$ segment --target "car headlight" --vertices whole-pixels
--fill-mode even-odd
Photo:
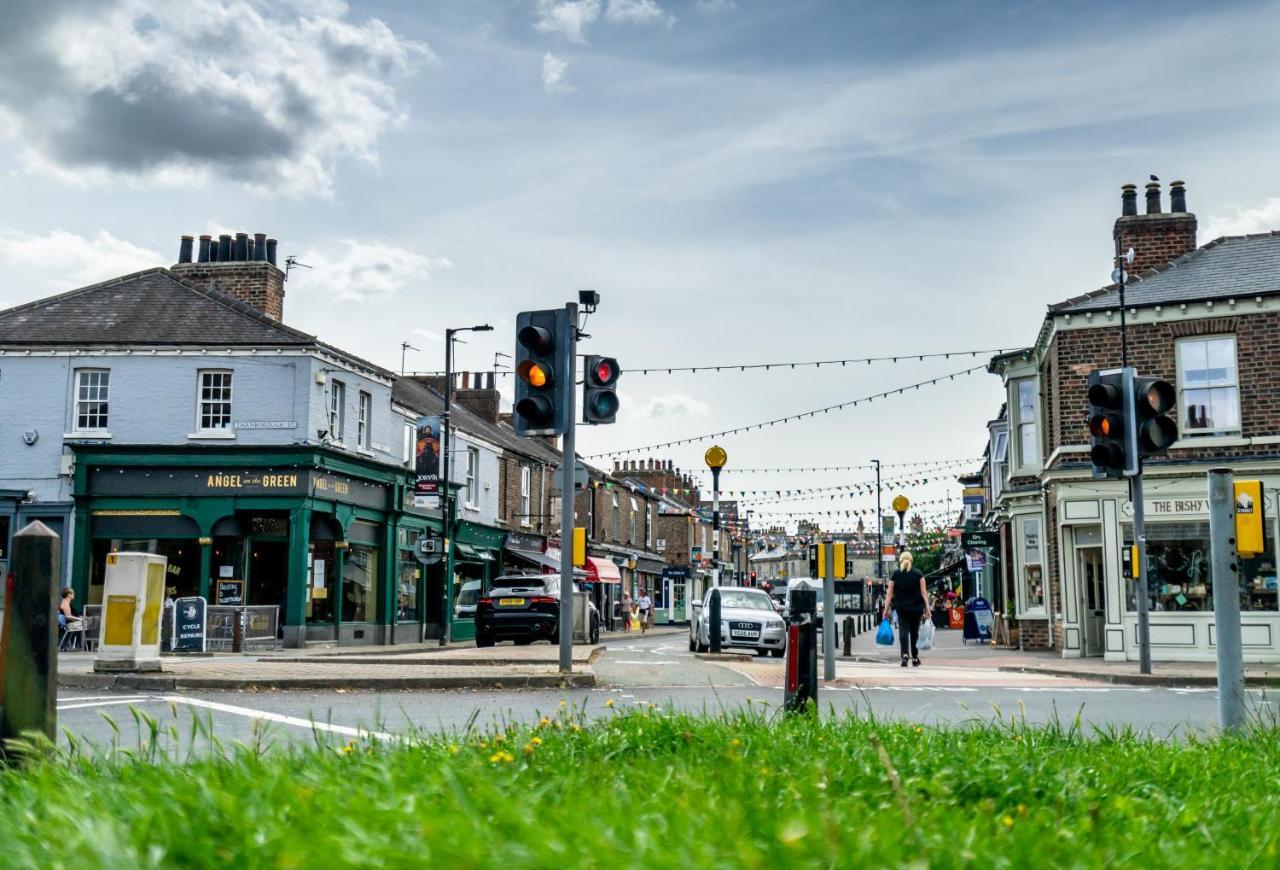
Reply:
[[[784,623],[780,621],[769,621],[766,625],[766,629],[771,630],[780,630],[784,628]]]

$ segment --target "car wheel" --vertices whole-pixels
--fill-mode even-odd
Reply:
[[[478,633],[475,639],[477,647],[493,647],[495,643],[494,637],[484,634]]]
[[[532,644],[533,640],[529,638],[521,638],[514,641],[515,645],[520,646],[524,646]]]
[[[692,634],[691,634],[689,638],[689,650],[692,652],[698,652],[698,646],[697,642]]]
[[[784,651],[783,649],[775,649],[770,651],[773,657],[778,658],[783,657]]]
[[[593,619],[591,625],[591,631],[589,641],[592,644],[598,644],[600,640],[600,628],[598,620]]]
[[[757,656],[767,656],[769,651],[763,648],[759,648],[754,651]]]

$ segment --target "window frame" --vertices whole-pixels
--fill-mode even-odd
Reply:
[[[619,542],[621,537],[620,498],[616,491],[611,494],[611,525],[612,533],[611,537],[614,542]]]
[[[201,436],[211,435],[216,436],[226,436],[233,431],[234,385],[234,369],[212,368],[197,370],[197,379],[195,433]],[[205,426],[205,377],[210,376],[223,376],[227,376],[226,421],[226,426]],[[208,401],[209,405],[224,404],[222,399]]]
[[[654,510],[654,506],[650,503],[646,508],[646,548],[650,550],[654,549],[654,527],[655,523]]]
[[[1040,439],[1040,399],[1037,374],[1029,374],[1010,378],[1010,396],[1009,400],[1010,418],[1009,432],[1010,442],[1008,449],[1013,451],[1015,461],[1009,463],[1011,468],[1020,472],[1037,471],[1043,466],[1043,446]],[[1023,384],[1030,384],[1032,407],[1029,419],[1024,419],[1021,404],[1021,388]],[[1036,455],[1034,461],[1028,461],[1023,448],[1024,444],[1023,433],[1026,426],[1031,428]]]
[[[1016,515],[1013,541],[1017,566],[1016,587],[1018,609],[1017,618],[1043,618],[1048,616],[1049,604],[1048,586],[1046,576],[1046,554],[1045,523],[1042,515],[1037,513]],[[1042,586],[1041,603],[1032,605],[1030,599],[1028,568],[1038,568],[1040,582]],[[1026,539],[1026,527],[1028,522],[1036,524],[1037,544],[1037,561],[1027,560]]]
[[[110,368],[102,367],[75,368],[74,383],[72,433],[77,434],[87,434],[100,435],[109,433],[110,417],[109,407],[110,403]],[[101,390],[101,396],[96,398],[81,398],[82,378],[87,375],[105,375],[105,380],[92,386],[93,389]],[[83,416],[101,416],[101,426],[81,426],[81,403],[101,406],[101,411]]]
[[[521,509],[520,524],[525,527],[531,526],[531,468],[523,464],[520,468],[520,503]]]
[[[371,431],[372,413],[372,394],[361,389],[358,393],[357,434],[357,447],[363,450],[372,451]]]
[[[345,398],[346,386],[345,382],[337,379],[331,379],[328,414],[329,424],[329,438],[334,444],[343,445],[345,433]]]
[[[467,508],[478,511],[478,497],[479,448],[472,446],[466,446],[466,453],[467,459],[466,466],[465,503]]]
[[[416,425],[405,421],[403,425],[402,448],[402,464],[408,467],[412,467],[415,457]]]
[[[1176,409],[1179,440],[1239,436],[1243,434],[1243,408],[1240,395],[1239,342],[1235,333],[1183,337],[1174,342],[1174,351],[1176,370]],[[1206,345],[1210,342],[1228,340],[1232,343],[1233,369],[1233,383],[1210,386],[1187,386],[1183,361],[1183,348],[1192,344]],[[1183,399],[1184,393],[1191,391],[1210,391],[1234,389],[1236,425],[1228,428],[1216,427],[1193,429],[1187,426],[1184,412],[1187,406]]]
[[[629,530],[628,543],[632,545],[636,544],[637,532],[637,515],[639,512],[639,505],[635,497],[630,497]]]

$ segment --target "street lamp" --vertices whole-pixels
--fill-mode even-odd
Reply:
[[[450,601],[453,583],[454,559],[455,504],[451,484],[451,439],[450,424],[453,384],[453,343],[457,334],[465,332],[486,332],[494,330],[491,325],[483,324],[469,327],[445,329],[445,364],[444,407],[441,419],[442,480],[443,484],[442,523],[444,530],[445,562],[444,607],[440,645],[445,646],[451,641],[451,618]]]

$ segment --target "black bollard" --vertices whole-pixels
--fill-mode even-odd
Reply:
[[[721,598],[719,588],[714,588],[709,600],[708,634],[710,645],[710,652],[720,654],[722,646],[721,623]]]
[[[56,704],[58,637],[57,612],[61,572],[59,536],[40,521],[34,521],[13,535],[12,570],[6,581],[5,623],[0,654],[0,756],[6,741],[33,732],[42,734],[53,741],[56,736]]]
[[[844,621],[844,632],[843,655],[847,657],[852,654],[852,640],[854,633],[853,627],[855,619],[851,616],[847,616]]]
[[[818,698],[818,637],[816,616],[817,592],[811,589],[797,589],[792,591],[790,611],[788,615],[788,638],[784,692],[784,709],[789,713],[816,711]]]

